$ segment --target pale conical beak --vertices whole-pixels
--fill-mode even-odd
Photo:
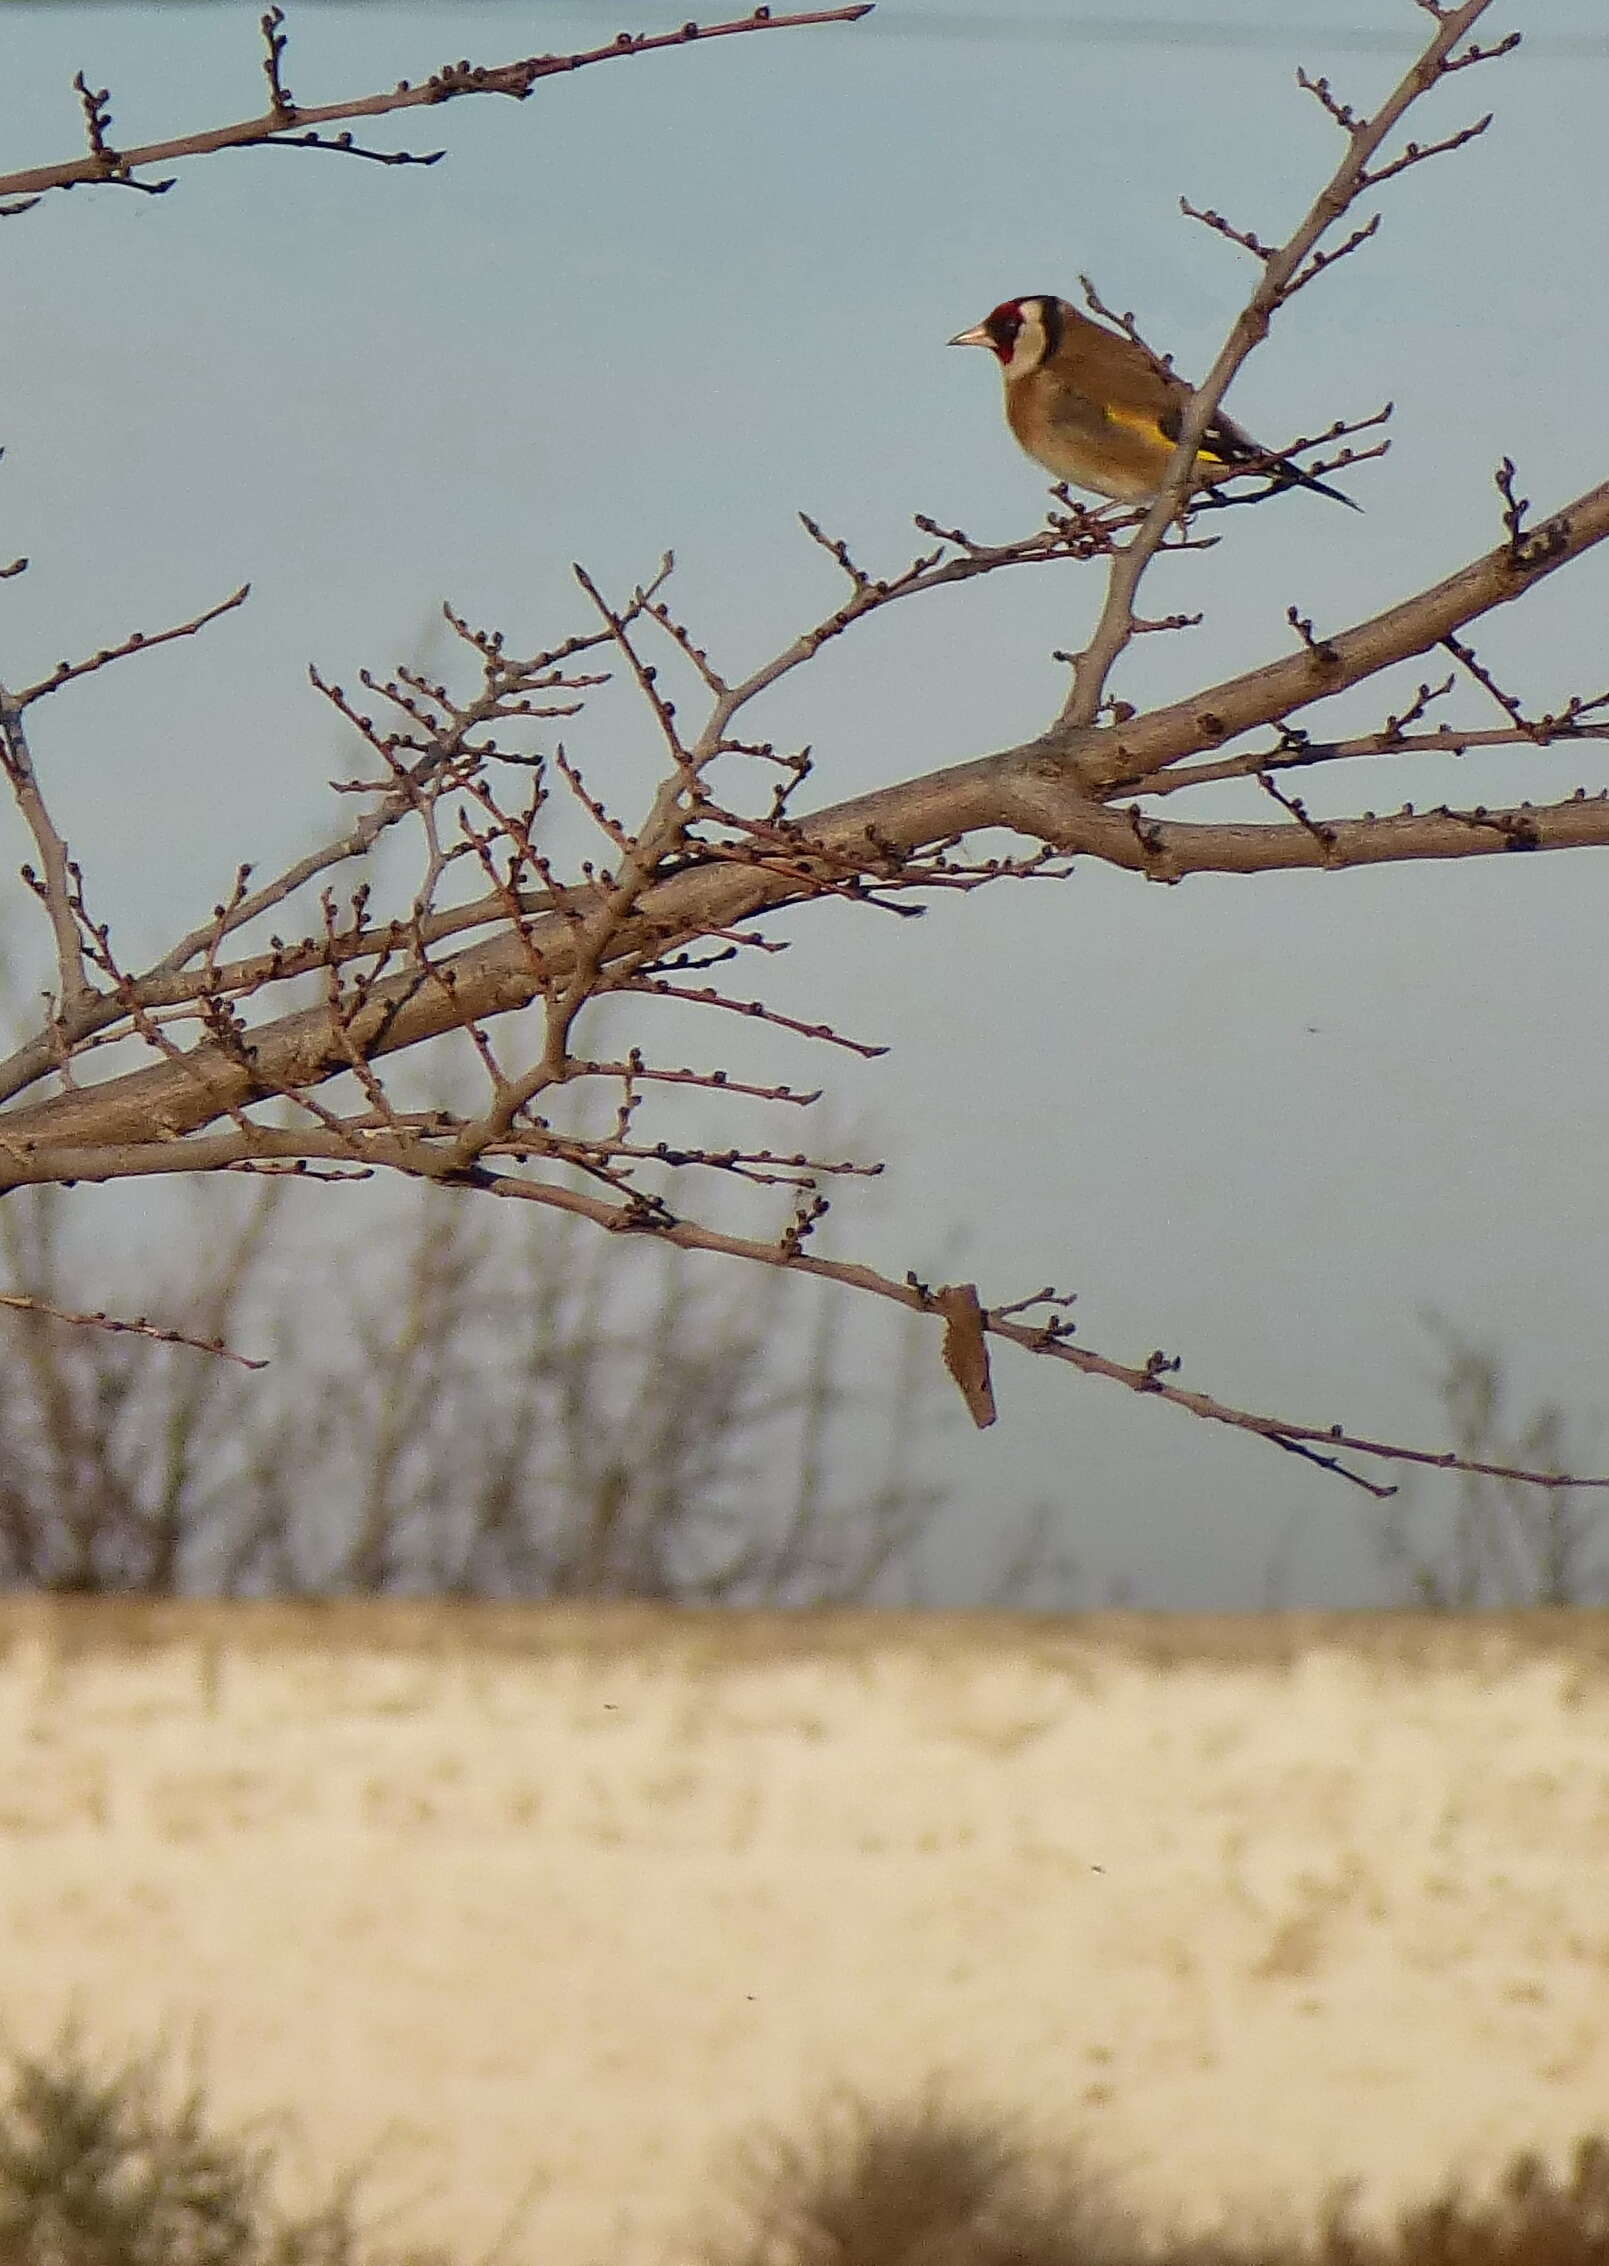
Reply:
[[[953,346],[975,346],[993,348],[994,342],[984,325],[979,324],[954,336],[946,344]]]

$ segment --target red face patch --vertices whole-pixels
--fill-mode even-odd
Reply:
[[[988,335],[993,349],[1002,363],[1009,363],[1023,326],[1023,309],[1020,300],[1000,304],[986,317],[982,327]]]

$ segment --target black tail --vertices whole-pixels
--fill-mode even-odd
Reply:
[[[1272,496],[1300,487],[1359,511],[1364,508],[1345,493],[1322,482],[1288,460],[1279,460],[1272,464],[1249,466],[1231,476],[1253,478],[1265,473],[1268,485],[1248,493],[1229,494],[1218,484],[1198,490],[1191,499],[1192,508],[1224,508],[1261,502]]]
[[[1272,468],[1273,493],[1295,485],[1360,511],[1364,508],[1349,496],[1317,479],[1286,458]]]
[[[1363,509],[1352,498],[1312,476],[1290,457],[1273,457],[1229,418],[1221,415],[1208,426],[1203,445],[1203,458],[1215,458],[1219,466],[1243,467],[1247,476],[1266,475],[1269,486],[1251,495],[1213,498],[1222,503],[1255,502],[1296,485],[1357,510]],[[1161,421],[1164,433],[1176,439],[1183,421],[1176,410]]]

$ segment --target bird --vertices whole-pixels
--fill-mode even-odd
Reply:
[[[1002,365],[1007,422],[1024,452],[1059,479],[1124,504],[1150,504],[1162,484],[1193,389],[1130,337],[1092,320],[1054,294],[1033,294],[1001,302],[977,325],[956,335],[948,344],[985,347]],[[1194,486],[1207,490],[1248,470],[1267,475],[1270,485],[1263,495],[1298,486],[1361,510],[1352,498],[1314,478],[1291,460],[1263,449],[1221,411],[1209,422],[1196,460]]]

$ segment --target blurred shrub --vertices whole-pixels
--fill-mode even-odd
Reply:
[[[936,2093],[909,2105],[876,2108],[847,2096],[831,2103],[802,2138],[759,2134],[741,2145],[734,2164],[735,2230],[700,2247],[710,2266],[999,2266],[1128,2266],[1146,2255],[1138,2233],[1073,2151],[1053,2152],[1017,2139],[995,2118],[947,2106]]]
[[[1555,2171],[1534,2155],[1519,2155],[1491,2188],[1477,2193],[1453,2184],[1380,2227],[1361,2223],[1348,2196],[1334,2200],[1315,2228],[1221,2228],[1197,2237],[1166,2233],[1074,2147],[1031,2141],[998,2117],[953,2107],[933,2093],[913,2104],[878,2108],[847,2098],[833,2103],[802,2138],[763,2134],[741,2144],[731,2172],[735,2209],[728,2229],[696,2245],[700,2266],[1609,2266],[1609,2142],[1582,2139],[1567,2170]]]
[[[384,2255],[362,2237],[356,2210],[357,2180],[342,2181],[325,2202],[305,2217],[286,2212],[279,2201],[280,2169],[276,2146],[260,2134],[216,2130],[198,2082],[175,2082],[167,2057],[159,2051],[110,2064],[94,2061],[70,2033],[46,2056],[12,2055],[0,2103],[0,2261],[5,2266],[404,2266],[400,2254]],[[438,2255],[415,2252],[411,2266],[443,2266]]]
[[[934,2092],[910,2104],[876,2107],[843,2095],[799,2135],[757,2134],[734,2151],[725,2221],[683,2249],[695,2266],[1609,2266],[1609,2142],[1585,2138],[1562,2171],[1524,2154],[1486,2191],[1449,2187],[1381,2227],[1361,2224],[1347,2199],[1336,2200],[1314,2228],[1224,2229],[1185,2238],[1162,2231],[1075,2147],[1030,2140],[1003,2118],[949,2104]],[[444,2252],[382,2250],[360,2220],[357,2176],[342,2179],[318,2208],[299,2216],[283,2206],[280,2151],[261,2130],[230,2133],[215,2126],[199,2082],[176,2083],[161,2052],[98,2064],[68,2035],[46,2056],[12,2055],[0,2091],[0,2266],[450,2266]],[[536,2256],[499,2243],[504,2266]]]

